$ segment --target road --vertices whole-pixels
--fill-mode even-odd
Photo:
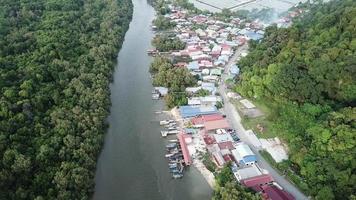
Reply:
[[[227,119],[236,131],[240,139],[244,142],[249,145],[251,149],[256,155],[258,159],[258,163],[262,168],[267,170],[271,174],[275,181],[287,191],[293,195],[297,200],[305,200],[309,198],[304,194],[283,176],[278,173],[275,169],[271,167],[267,161],[263,158],[259,152],[261,149],[252,145],[246,134],[246,130],[244,128],[241,123],[241,118],[239,114],[235,108],[229,100],[227,96],[225,81],[221,81],[223,82],[219,85],[219,92],[223,99],[224,105],[223,109]],[[226,66],[224,71],[225,71],[222,77],[222,80],[225,80],[227,74],[230,66],[240,58],[241,53],[247,51],[247,45],[245,45],[236,50],[235,54],[232,57],[229,62]]]

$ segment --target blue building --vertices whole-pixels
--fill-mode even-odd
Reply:
[[[194,116],[204,115],[213,114],[218,113],[218,112],[215,106],[180,106],[179,109],[180,113],[183,118],[196,117]]]
[[[231,151],[237,163],[237,164],[242,165],[249,165],[253,164],[257,162],[257,158],[255,154],[252,151],[247,144],[242,143],[237,145],[236,145],[234,150]]]

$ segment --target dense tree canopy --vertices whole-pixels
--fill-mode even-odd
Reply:
[[[167,52],[173,50],[181,50],[185,48],[185,43],[183,42],[178,38],[174,36],[173,37],[168,35],[158,35],[153,39],[152,43],[154,47],[155,46],[158,51],[163,52]]]
[[[109,82],[114,63],[114,59],[120,47],[132,13],[132,3],[128,0],[9,0],[1,0],[0,5],[0,187],[0,199],[89,199],[93,191],[96,160],[101,147],[106,126],[104,122],[108,114],[109,100]]]
[[[172,22],[168,19],[162,15],[159,15],[153,22],[153,23],[159,31],[160,30],[167,30],[172,28],[176,26],[176,23]]]
[[[167,106],[171,108],[175,106],[184,105],[187,103],[187,95],[185,91],[186,87],[192,86],[196,84],[197,80],[188,70],[187,68],[174,67],[172,63],[167,59],[160,57],[156,57],[152,63],[151,62],[150,71],[153,75],[153,86],[161,86],[169,88],[169,94],[165,98]]]
[[[356,2],[351,0],[333,1],[328,3],[311,5],[308,12],[296,20],[290,28],[278,28],[274,26],[267,28],[264,39],[260,42],[252,42],[249,55],[242,59],[239,63],[242,69],[242,74],[236,89],[244,95],[264,101],[275,105],[272,129],[288,142],[290,150],[292,167],[307,183],[309,192],[318,199],[344,199],[351,198],[356,182],[356,161],[355,157],[356,147],[356,111],[355,107],[356,93],[356,28]]]

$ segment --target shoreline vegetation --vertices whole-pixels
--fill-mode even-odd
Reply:
[[[5,0],[0,2],[0,94],[0,152],[1,157],[0,168],[0,199],[90,199],[94,191],[94,181],[96,162],[103,143],[104,134],[108,125],[105,122],[109,113],[110,99],[109,80],[111,80],[117,54],[121,46],[132,16],[133,6],[131,0],[48,1],[42,0],[34,1],[12,0]]]
[[[289,177],[304,191],[317,199],[354,199],[354,187],[356,183],[355,168],[356,136],[355,115],[356,85],[355,81],[356,33],[355,27],[356,11],[356,2],[348,0],[343,1],[331,1],[327,3],[312,4],[308,13],[294,21],[292,26],[288,28],[279,28],[272,26],[266,29],[265,36],[259,43],[255,42],[250,43],[250,53],[238,62],[242,73],[235,87],[235,91],[258,102],[268,105],[274,105],[264,120],[270,134],[279,136],[288,144],[290,157],[288,162],[278,163],[270,162]],[[269,154],[263,153],[266,159],[271,161]]]

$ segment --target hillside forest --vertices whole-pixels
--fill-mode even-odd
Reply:
[[[322,4],[312,4],[308,12],[296,19],[290,28],[278,28],[274,26],[266,28],[264,40],[257,42],[250,42],[250,53],[238,62],[242,72],[236,85],[236,91],[257,101],[262,102],[270,107],[272,111],[269,116],[272,125],[271,130],[288,143],[290,158],[289,169],[301,177],[304,183],[302,189],[319,200],[338,199],[354,199],[356,179],[356,107],[356,2],[351,0],[333,1]]]
[[[132,5],[130,0],[1,0],[0,4],[0,199],[37,199],[90,199],[94,188],[94,176],[97,157],[103,142],[103,136],[107,126],[105,120],[108,115],[110,103],[109,92],[109,83],[116,56],[122,42],[132,14]]]

